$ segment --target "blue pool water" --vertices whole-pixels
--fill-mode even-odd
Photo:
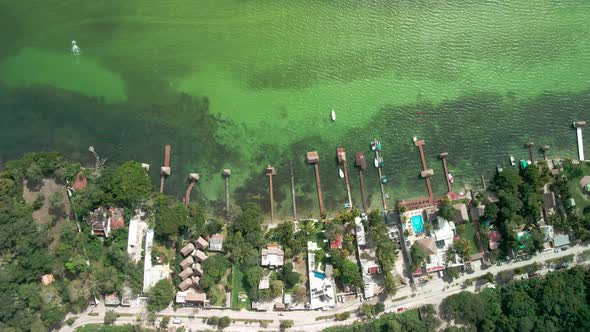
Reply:
[[[421,215],[415,215],[410,218],[413,229],[415,234],[422,233],[424,230],[423,223],[423,219]]]
[[[326,278],[325,273],[316,271],[313,271],[314,276],[317,278],[322,279],[322,280]]]

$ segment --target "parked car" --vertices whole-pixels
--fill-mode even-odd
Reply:
[[[562,246],[561,251],[565,251],[569,248],[566,246],[564,247],[563,248]]]
[[[405,310],[404,309],[403,307],[398,307],[397,310],[397,312],[401,312]]]
[[[554,248],[554,253],[558,253],[559,251],[560,250],[556,248],[555,250]]]
[[[173,320],[173,324],[181,324],[182,322],[182,320],[181,319],[177,319],[177,318]]]

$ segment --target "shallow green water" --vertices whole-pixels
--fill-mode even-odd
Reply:
[[[22,4],[0,0],[0,38],[6,46],[0,49],[0,110],[5,120],[0,126],[0,155],[4,160],[30,150],[57,149],[75,157],[90,160],[86,149],[89,144],[113,160],[137,158],[156,166],[161,163],[164,143],[173,144],[173,174],[166,185],[170,193],[182,193],[188,171],[202,172],[202,181],[193,197],[209,201],[222,199],[223,187],[219,172],[224,166],[232,169],[233,198],[239,202],[254,200],[266,206],[267,182],[261,171],[269,162],[277,166],[276,187],[281,215],[290,215],[288,160],[294,161],[300,212],[309,214],[316,205],[313,169],[303,164],[304,152],[315,148],[320,152],[322,181],[327,206],[335,210],[345,201],[344,183],[336,178],[335,147],[344,146],[352,160],[355,151],[368,151],[368,142],[376,137],[384,141],[385,173],[391,182],[386,186],[391,200],[426,194],[418,175],[420,164],[411,136],[426,138],[428,161],[438,175],[434,179],[434,191],[444,194],[445,186],[437,153],[448,150],[450,168],[456,179],[456,192],[466,185],[478,186],[479,174],[489,174],[497,162],[506,162],[509,154],[526,158],[525,140],[553,146],[550,155],[575,156],[575,133],[568,127],[573,119],[588,119],[590,98],[590,4],[586,1],[373,1],[353,0],[249,1],[227,0],[205,1],[28,1]],[[372,168],[366,172],[368,189],[373,201],[379,201],[377,174]],[[73,59],[69,52],[71,39],[76,39],[82,50],[81,59]],[[359,203],[357,173],[349,165],[355,203]],[[336,110],[337,122],[329,121],[330,110]]]

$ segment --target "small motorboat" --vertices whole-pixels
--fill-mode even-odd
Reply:
[[[378,158],[375,158],[374,161],[374,165],[377,169],[378,168],[380,163]]]
[[[332,121],[336,121],[336,114],[333,108],[331,112],[331,117]]]
[[[382,176],[381,178],[381,182],[384,184],[387,183],[387,179],[386,176]]]
[[[497,172],[500,173],[503,171],[503,167],[499,164],[497,164],[496,169],[497,167]]]
[[[452,175],[452,174],[449,173],[448,175],[448,179],[451,184],[454,183],[454,179]]]
[[[340,178],[344,178],[344,173],[342,169],[343,168],[339,168],[339,176]]]
[[[381,156],[379,159],[379,167],[383,167],[384,165],[383,159]]]
[[[379,151],[381,151],[382,147],[382,145],[380,141],[377,141],[376,144],[376,149]]]
[[[375,140],[371,142],[371,150],[375,151],[377,148],[377,141],[375,138]]]
[[[515,159],[511,154],[510,156],[510,160],[511,166],[515,166],[516,165],[515,160]]]

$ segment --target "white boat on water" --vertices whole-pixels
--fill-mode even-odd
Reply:
[[[374,165],[377,169],[379,166],[379,159],[375,158],[374,161]]]
[[[336,121],[336,114],[333,108],[331,112],[331,117],[332,121]]]
[[[515,166],[516,165],[515,160],[515,159],[511,154],[510,158],[510,162],[512,166]]]
[[[342,169],[343,168],[339,168],[339,176],[340,178],[344,178],[344,173]]]
[[[449,173],[448,175],[448,179],[451,184],[454,183],[454,179],[452,175],[452,174]]]

